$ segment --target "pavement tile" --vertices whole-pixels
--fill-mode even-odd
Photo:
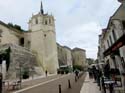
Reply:
[[[85,80],[81,89],[80,93],[101,93],[101,90],[100,92],[98,85],[97,87],[97,83],[92,83],[95,81],[92,79],[90,79],[88,73],[87,74]]]

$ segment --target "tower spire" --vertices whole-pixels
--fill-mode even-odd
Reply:
[[[42,0],[41,2],[40,13],[43,14],[44,14],[43,5],[42,4]]]

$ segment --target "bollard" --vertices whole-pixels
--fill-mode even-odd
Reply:
[[[104,77],[102,77],[102,85],[104,93],[106,93],[106,90],[104,82]]]
[[[59,93],[61,93],[61,85],[59,83]]]
[[[2,73],[0,73],[0,93],[2,93]]]
[[[68,88],[71,88],[71,84],[69,79],[68,82]]]
[[[77,77],[75,75],[75,82],[77,82]]]

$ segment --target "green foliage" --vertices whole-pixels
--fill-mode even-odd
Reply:
[[[8,26],[16,29],[21,31],[25,31],[21,28],[22,27],[16,24],[15,25],[11,23],[8,23]]]
[[[29,69],[28,68],[24,68],[22,73],[23,79],[25,79],[29,78]]]
[[[79,69],[77,70],[83,71],[84,70],[83,66],[75,65],[73,66],[73,70]]]
[[[63,73],[67,74],[73,71],[71,67],[67,66],[68,67],[62,67],[57,70],[57,73],[60,74],[65,74]]]
[[[8,23],[8,26],[13,27],[14,27],[12,23]]]
[[[21,27],[21,26],[15,24],[14,27],[15,29],[22,30]]]
[[[87,63],[90,65],[94,63],[94,59],[90,58],[87,58]]]

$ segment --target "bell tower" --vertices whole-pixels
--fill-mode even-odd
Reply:
[[[56,39],[55,26],[55,22],[53,21],[55,21],[53,16],[48,14],[49,13],[45,13],[43,9],[43,5],[41,1],[41,3],[40,10],[38,14],[34,15],[32,15],[31,19],[29,21],[29,29],[30,33],[31,45],[31,49],[37,53],[38,60],[40,64],[41,64],[44,71],[48,70],[48,73],[56,73],[57,71],[58,66],[59,68],[58,63],[57,52]]]

